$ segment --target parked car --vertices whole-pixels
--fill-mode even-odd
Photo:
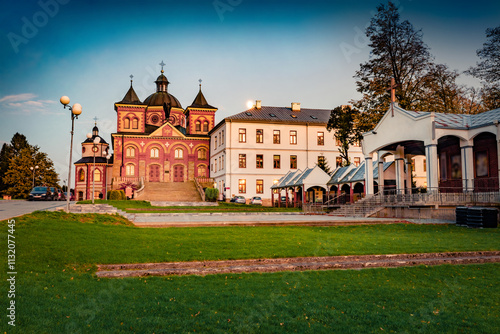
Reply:
[[[281,203],[286,203],[286,196],[281,196]]]
[[[53,195],[49,188],[50,187],[40,186],[38,187],[34,187],[30,193],[28,199],[29,201],[38,200],[51,200],[53,199]]]
[[[246,204],[246,200],[245,197],[241,196],[234,196],[231,200],[231,202],[242,204]]]
[[[262,201],[261,197],[260,197],[254,196],[256,197],[252,197],[251,201],[250,199],[250,204],[257,205],[262,205]]]

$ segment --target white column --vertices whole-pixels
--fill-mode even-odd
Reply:
[[[384,160],[381,156],[380,151],[378,153],[378,188],[380,193],[383,194],[384,186],[384,168],[383,163],[384,165]]]
[[[426,175],[427,177],[427,183],[428,191],[438,191],[438,165],[437,148],[437,144],[430,144],[425,146],[427,169]]]
[[[404,147],[402,146],[398,146],[396,150],[395,161],[396,181],[396,185],[397,193],[400,194],[404,194]]]
[[[473,146],[468,142],[464,142],[464,144],[461,148],[461,158],[462,168],[463,192],[470,192],[474,190],[474,169],[473,150]]]
[[[412,193],[412,156],[410,155],[406,155],[406,183],[407,193],[410,194]]]
[[[367,195],[371,195],[374,193],[373,184],[373,168],[372,155],[368,155],[370,156],[365,156],[365,194]]]

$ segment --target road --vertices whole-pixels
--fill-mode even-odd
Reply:
[[[0,200],[0,221],[8,219],[30,213],[34,211],[40,210],[44,210],[53,209],[59,207],[65,207],[66,202],[58,201],[38,201],[16,200]],[[74,202],[70,202],[73,204]]]

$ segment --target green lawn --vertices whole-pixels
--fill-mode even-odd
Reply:
[[[440,332],[493,333],[500,327],[499,284],[500,264],[332,271],[174,277],[157,277],[114,279],[98,279],[95,275],[95,263],[117,263],[298,256],[488,250],[500,250],[499,229],[474,230],[447,225],[391,225],[316,227],[218,227],[196,228],[141,229],[130,226],[121,216],[71,215],[63,213],[36,212],[16,219],[17,283],[16,293],[17,319],[15,329],[8,327],[5,315],[0,322],[0,330],[15,333],[94,333],[98,332],[177,333],[183,332],[222,333],[267,333],[308,332],[312,333],[409,332]],[[2,244],[6,245],[7,220],[0,223]],[[3,269],[0,288],[4,295],[8,290]],[[6,252],[2,251],[1,267],[6,268]],[[1,298],[0,308],[7,309],[6,298]]]
[[[126,212],[133,213],[157,213],[161,212],[168,213],[208,212],[299,212],[302,210],[298,208],[279,208],[267,207],[259,205],[248,205],[232,203],[219,203],[219,205],[215,207],[185,206],[180,207],[178,206],[153,206],[147,201],[140,201],[130,200],[126,201],[106,200],[95,200],[95,204],[108,204]],[[76,202],[78,204],[91,204],[90,200]]]

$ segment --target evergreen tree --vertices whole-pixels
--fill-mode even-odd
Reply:
[[[12,148],[9,144],[5,143],[4,143],[0,152],[0,192],[2,195],[7,188],[7,187],[3,181],[3,177],[1,176],[5,175],[8,170],[11,157],[13,156],[12,149]]]
[[[330,175],[331,171],[331,169],[325,156],[323,159],[319,160],[317,164],[318,166],[319,167],[328,174]]]

